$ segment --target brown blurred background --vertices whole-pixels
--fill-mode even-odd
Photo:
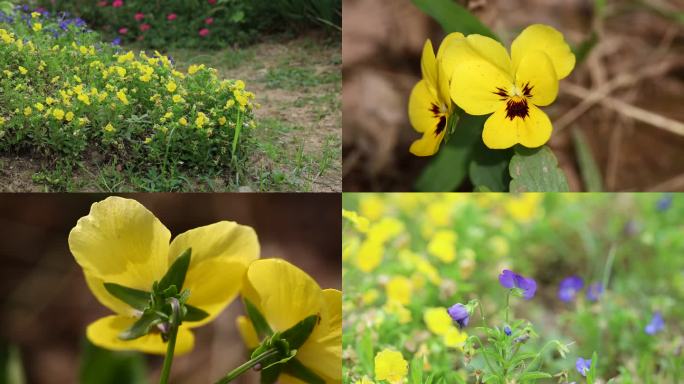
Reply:
[[[600,19],[593,11],[594,0],[453,0],[466,6],[500,37],[507,47],[523,28],[532,23],[547,23],[562,31],[572,46],[578,46],[596,32],[599,37],[598,43],[584,62],[576,67],[572,75],[561,82],[559,98],[552,106],[545,108],[554,123],[554,132],[550,143],[573,190],[584,190],[579,171],[573,136],[575,129],[584,133],[601,172],[605,191],[684,190],[684,20],[684,0],[607,0],[606,16]],[[429,160],[415,157],[408,152],[409,144],[419,136],[408,123],[407,106],[409,93],[420,77],[420,55],[425,39],[431,38],[436,49],[444,35],[439,26],[415,7],[410,0],[343,0],[343,101],[344,191],[368,191],[411,190],[416,179]]]
[[[110,314],[109,310],[99,304],[87,288],[81,271],[68,250],[67,235],[80,217],[87,215],[92,203],[104,199],[106,195],[84,194],[49,194],[15,195],[2,194],[0,198],[0,324],[2,338],[19,346],[30,383],[78,383],[80,348],[86,325],[100,317]],[[341,288],[341,197],[335,194],[140,194],[123,196],[134,198],[151,210],[169,229],[173,237],[189,229],[228,219],[255,228],[261,245],[261,257],[281,257],[292,262],[314,277],[322,288]],[[196,341],[193,353],[174,359],[172,378],[173,383],[212,383],[245,360],[245,351],[233,321],[243,310],[237,300],[213,322],[195,330]],[[151,382],[157,381],[162,357],[148,357]],[[252,373],[244,382],[258,382],[258,376]]]

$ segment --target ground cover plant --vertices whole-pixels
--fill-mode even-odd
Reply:
[[[185,74],[175,69],[173,59],[159,53],[134,53],[101,41],[99,35],[88,30],[82,19],[31,11],[25,6],[8,13],[0,13],[0,64],[4,67],[0,83],[0,151],[14,153],[27,152],[50,160],[44,170],[33,177],[55,189],[70,189],[71,175],[76,169],[88,171],[85,163],[96,169],[107,167],[116,172],[129,172],[138,176],[134,183],[140,189],[160,190],[193,189],[193,182],[185,175],[192,174],[200,178],[211,178],[217,175],[239,177],[251,144],[250,137],[255,124],[253,120],[254,94],[245,89],[245,83],[240,80],[222,80],[217,77],[216,71],[201,64],[189,66]]]
[[[682,325],[683,311],[679,303],[684,298],[682,221],[684,206],[678,196],[654,194],[584,195],[567,194],[475,195],[422,194],[345,194],[343,201],[343,280],[346,288],[343,304],[343,382],[348,383],[388,382],[393,383],[680,383],[684,377]]]

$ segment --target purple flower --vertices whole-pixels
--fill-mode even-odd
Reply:
[[[582,278],[578,276],[572,275],[574,276],[567,277],[561,281],[559,286],[558,293],[558,297],[561,301],[565,302],[569,302],[573,300],[578,292],[583,288],[584,282]]]
[[[587,299],[593,302],[598,301],[598,300],[603,293],[603,287],[601,283],[593,283],[588,286],[586,294],[587,298]]]
[[[586,359],[586,360],[580,357],[579,357],[576,362],[576,368],[579,373],[583,376],[586,377],[587,373],[591,368],[592,359]]]
[[[664,194],[658,201],[656,205],[656,207],[657,211],[662,212],[666,211],[671,207],[673,199],[673,195],[671,194]]]
[[[534,295],[536,291],[536,282],[531,278],[526,278],[509,270],[503,270],[499,277],[500,284],[504,287],[509,289],[517,288],[523,290],[523,298],[527,300],[531,299]]]
[[[511,336],[512,332],[511,328],[509,327],[511,326],[505,325],[504,328],[504,332],[507,336]]]
[[[650,335],[653,335],[663,330],[664,328],[664,319],[662,318],[662,314],[657,310],[653,315],[652,319],[651,319],[650,323],[645,326],[645,332]]]
[[[463,304],[457,303],[447,309],[448,314],[452,318],[453,322],[457,324],[460,329],[464,328],[468,325],[469,317],[469,313],[467,308]]]

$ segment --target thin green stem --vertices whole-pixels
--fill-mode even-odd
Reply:
[[[612,273],[612,269],[614,262],[616,254],[616,250],[617,248],[616,244],[612,244],[610,249],[604,270],[602,282],[602,288],[606,290]]]
[[[244,363],[230,372],[223,378],[215,383],[218,384],[225,384],[229,383],[233,380],[246,372],[258,364],[267,359],[276,356],[280,353],[276,348],[272,348],[253,358]]]
[[[172,308],[172,313],[170,321],[169,337],[166,355],[164,361],[162,371],[160,378],[160,384],[167,384],[169,378],[171,367],[173,361],[178,330],[180,323],[180,304],[177,298],[170,298],[169,302]]]
[[[505,318],[506,324],[509,324],[509,313],[510,303],[511,289],[508,290],[508,291],[506,303],[506,309]]]

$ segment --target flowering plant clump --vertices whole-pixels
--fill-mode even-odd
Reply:
[[[70,169],[88,159],[102,165],[116,163],[135,173],[151,176],[174,173],[179,169],[197,172],[202,175],[234,169],[247,152],[249,132],[254,125],[252,112],[254,95],[246,90],[243,81],[219,80],[215,70],[194,64],[185,74],[175,69],[172,59],[157,52],[153,54],[127,52],[109,44],[102,43],[97,34],[87,30],[84,21],[61,14],[53,16],[46,12],[32,12],[20,8],[10,14],[0,13],[0,65],[3,69],[0,80],[0,152],[28,151],[58,160],[58,165]]]
[[[112,350],[135,350],[147,353],[166,355],[159,383],[167,384],[174,356],[191,352],[194,345],[192,329],[213,321],[238,294],[242,295],[247,316],[237,317],[237,325],[251,354],[249,360],[220,379],[217,384],[229,383],[250,369],[258,366],[264,383],[272,383],[278,380],[299,380],[315,384],[339,383],[341,375],[341,290],[321,289],[311,277],[293,265],[281,259],[259,259],[260,247],[254,229],[227,220],[190,230],[171,239],[171,233],[153,214],[137,201],[118,197],[110,197],[92,205],[90,213],[79,220],[69,235],[69,247],[76,261],[82,268],[88,287],[101,304],[112,310],[115,314],[97,320],[88,326],[86,332],[88,339],[97,346]]]
[[[664,204],[660,195],[620,195],[620,212],[616,212],[614,197],[601,195],[551,194],[504,195],[500,194],[344,194],[343,199],[343,278],[346,289],[343,300],[344,322],[344,383],[400,383],[574,383],[638,382],[679,383],[684,362],[680,320],[684,313],[677,304],[684,298],[683,260],[679,256],[684,250],[680,222],[684,211],[678,200]],[[631,223],[637,220],[649,229],[640,234]]]

